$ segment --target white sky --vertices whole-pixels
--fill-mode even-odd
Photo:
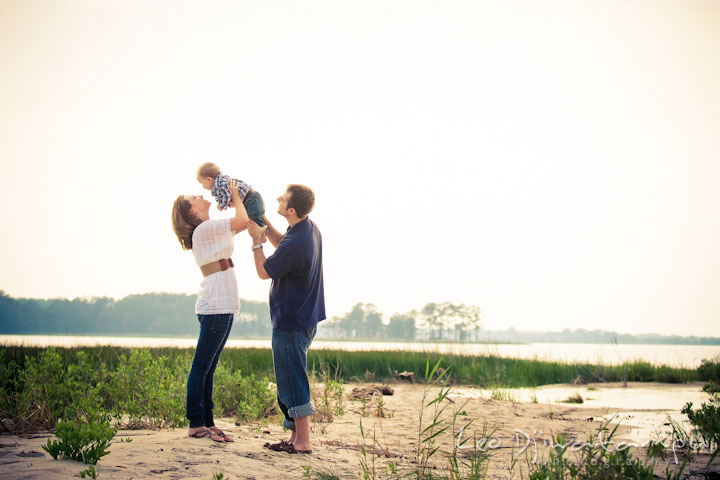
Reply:
[[[272,222],[284,229],[275,199],[288,183],[305,183],[316,191],[314,218],[323,232],[328,316],[343,314],[356,302],[373,302],[388,315],[448,300],[482,307],[487,327],[526,329],[596,328],[633,333],[720,335],[720,3],[712,1],[338,1],[212,2],[190,1],[0,1],[0,153],[3,232],[0,238],[0,288],[10,295],[28,297],[122,296],[153,291],[195,293],[202,277],[189,252],[182,252],[170,226],[171,205],[178,194],[205,193],[193,177],[201,162],[213,161],[263,194]],[[238,235],[234,257],[242,298],[266,300],[269,284],[256,278],[248,235]]]

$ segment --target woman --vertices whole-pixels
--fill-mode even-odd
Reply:
[[[196,438],[209,438],[217,442],[232,442],[233,440],[214,424],[212,395],[214,373],[231,328],[234,314],[239,308],[238,288],[231,258],[234,235],[247,229],[249,219],[238,193],[237,182],[229,183],[236,215],[231,219],[209,220],[210,203],[201,196],[181,195],[174,203],[172,215],[173,228],[183,249],[192,250],[194,257],[204,276],[194,308],[200,324],[200,334],[192,366],[187,383],[186,414],[190,422],[188,436]]]

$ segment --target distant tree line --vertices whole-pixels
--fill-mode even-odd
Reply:
[[[0,334],[61,334],[167,336],[193,336],[198,334],[198,321],[194,312],[196,295],[154,293],[131,295],[118,300],[107,297],[95,297],[87,299],[35,299],[13,298],[0,291]],[[240,311],[235,320],[233,335],[245,337],[267,337],[271,332],[268,303],[242,299]]]
[[[580,328],[576,329],[564,329],[559,332],[529,331],[518,331],[511,327],[506,330],[485,331],[482,341],[491,342],[540,343],[578,343],[627,344],[667,344],[690,345],[720,345],[720,338],[716,337],[683,336],[675,335],[667,336],[654,333],[637,334],[633,335],[595,329],[589,330]]]
[[[324,338],[368,340],[385,338],[409,340],[458,341],[479,341],[482,322],[482,312],[478,307],[446,302],[440,304],[428,303],[420,311],[414,310],[403,314],[396,313],[391,316],[387,324],[382,321],[383,314],[374,304],[358,303],[348,312],[322,323],[320,329]]]
[[[346,340],[390,340],[442,342],[448,341],[542,343],[590,343],[719,345],[720,338],[667,336],[655,334],[631,335],[599,330],[567,329],[560,332],[517,331],[512,328],[503,331],[482,329],[483,314],[479,307],[445,302],[426,304],[422,309],[392,314],[386,323],[382,311],[372,304],[358,303],[345,313],[321,322],[318,331],[318,338]],[[10,297],[0,289],[0,334],[130,335],[179,337],[194,336],[198,333],[197,317],[194,313],[195,295],[163,293],[136,294],[117,300],[107,297],[64,299],[31,299]],[[271,333],[268,303],[241,299],[241,306],[230,336],[237,338],[268,338]]]

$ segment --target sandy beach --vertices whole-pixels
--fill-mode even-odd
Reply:
[[[345,388],[344,415],[335,417],[331,423],[313,423],[313,454],[291,454],[269,451],[262,445],[288,437],[275,417],[266,423],[236,425],[233,418],[220,419],[217,424],[236,439],[235,443],[216,443],[208,439],[188,438],[185,429],[157,431],[145,430],[119,430],[109,452],[96,466],[102,479],[212,479],[215,472],[222,472],[225,479],[302,479],[308,470],[331,473],[342,479],[359,478],[362,440],[360,421],[365,431],[366,457],[369,463],[374,459],[378,474],[392,461],[401,473],[415,468],[420,408],[424,389],[422,385],[405,384],[391,385],[394,395],[352,400],[350,394],[354,388],[367,388],[371,384],[347,384]],[[441,403],[447,408],[442,420],[449,422],[454,410],[459,412],[456,429],[473,420],[461,437],[488,438],[479,444],[490,454],[488,479],[526,478],[530,463],[547,459],[549,444],[558,434],[585,442],[597,431],[603,419],[613,418],[622,420],[615,440],[641,444],[667,433],[667,413],[680,420],[679,411],[685,400],[698,402],[704,399],[700,384],[680,385],[631,383],[626,386],[615,384],[584,385],[580,387],[557,385],[526,391],[491,392],[454,386],[449,397]],[[88,466],[73,461],[52,459],[40,446],[54,435],[48,432],[25,435],[0,435],[0,477],[4,479],[72,479]],[[438,474],[448,465],[445,453],[451,449],[453,438],[449,431],[439,437],[441,448],[431,461]],[[561,403],[560,398],[576,391],[587,400],[582,404]],[[656,468],[656,473],[665,473],[665,462],[675,463],[672,445],[668,445],[665,458]],[[689,466],[689,471],[701,471],[709,457],[700,453]],[[652,406],[652,397],[667,400],[658,408],[636,408],[643,405]],[[425,409],[423,425],[432,417],[431,409]],[[461,458],[466,458],[473,448],[459,450]],[[632,448],[634,453],[642,456],[645,448]],[[593,404],[593,396],[603,400],[604,405]],[[623,406],[623,398],[632,398],[634,403]],[[432,389],[427,398],[432,399],[438,390]],[[509,470],[514,457],[516,461],[513,473]]]

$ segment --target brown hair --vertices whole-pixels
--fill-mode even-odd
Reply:
[[[198,218],[190,212],[191,205],[189,201],[185,200],[183,195],[180,195],[174,203],[172,213],[172,223],[173,229],[183,249],[188,250],[192,249],[192,236],[195,229],[202,222]]]
[[[219,167],[215,164],[211,162],[206,162],[199,167],[197,173],[197,177],[209,177],[216,178],[220,171]]]
[[[292,184],[287,186],[287,192],[291,193],[290,199],[288,201],[287,208],[294,208],[298,217],[303,218],[311,212],[314,206],[315,200],[313,191],[308,187],[298,184]]]

